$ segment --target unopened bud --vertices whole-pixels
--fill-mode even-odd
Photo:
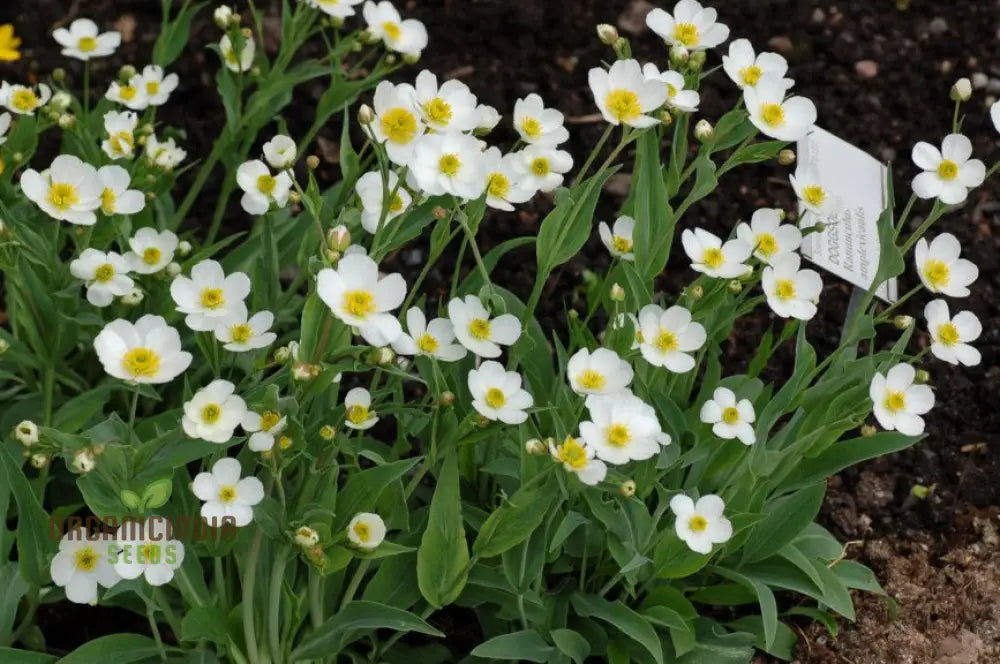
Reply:
[[[624,481],[620,486],[619,491],[624,497],[629,498],[635,495],[637,489],[636,484],[632,479]]]
[[[167,274],[171,277],[175,277],[181,273],[182,269],[180,265],[176,262],[172,262],[167,265],[166,270]]]
[[[695,136],[699,141],[704,142],[711,140],[714,136],[714,127],[709,121],[702,119],[697,122],[694,131]]]
[[[282,346],[276,350],[274,355],[274,359],[276,363],[282,364],[288,361],[291,356],[291,352],[290,348],[286,346]]]
[[[125,81],[129,80],[137,74],[136,68],[133,65],[127,64],[121,67],[118,74],[119,78]]]
[[[292,373],[295,380],[304,381],[311,380],[317,377],[320,372],[320,366],[302,362],[301,362],[294,365]]]
[[[177,252],[182,258],[190,254],[192,250],[192,246],[190,242],[185,240],[183,240],[178,243]]]
[[[404,63],[411,66],[416,64],[420,61],[421,55],[420,53],[408,53],[403,55],[402,59]],[[387,61],[391,58],[387,57]]]
[[[58,68],[53,69],[51,76],[53,80],[57,82],[61,82],[65,81],[66,77],[66,70],[61,67],[56,67]]]
[[[659,114],[659,120],[662,125],[667,126],[671,126],[674,120],[671,112],[667,109],[662,109]]]
[[[301,200],[301,196],[298,191],[293,190],[288,193],[288,202],[293,205],[298,204]]]
[[[345,225],[339,225],[327,231],[327,243],[329,248],[336,251],[343,252],[351,245],[351,235],[348,229]]]
[[[491,421],[484,416],[480,415],[476,419],[476,426],[479,428],[483,428],[488,427]]]
[[[357,118],[358,122],[362,125],[369,125],[374,119],[374,111],[368,104],[362,104],[358,111]]]
[[[958,102],[964,102],[970,100],[972,93],[972,84],[969,78],[962,78],[955,82],[951,89],[950,94],[952,100]]]
[[[316,545],[307,549],[305,553],[306,558],[310,564],[319,569],[324,569],[327,563],[327,558],[321,546]]]
[[[24,420],[15,426],[13,435],[16,440],[26,447],[30,447],[39,441],[38,426],[33,422],[29,420]]]
[[[11,158],[14,163],[19,163],[23,162],[24,158],[24,154],[18,151],[13,154]]]
[[[674,44],[670,49],[669,56],[670,62],[675,66],[679,66],[687,63],[690,58],[690,53],[686,47],[680,44]]]
[[[868,424],[863,424],[860,430],[862,437],[869,438],[874,436],[878,432],[875,426]]]
[[[222,30],[226,30],[229,25],[234,12],[229,6],[221,5],[214,10],[213,15],[214,23]]]
[[[927,384],[931,379],[929,372],[923,369],[916,370],[914,379],[915,383],[920,384]]]
[[[624,288],[618,283],[614,283],[611,288],[609,296],[612,301],[619,302],[624,302],[626,295]]]
[[[329,24],[331,27],[338,28],[342,27],[344,23],[344,17],[335,16],[329,18]]]
[[[688,60],[688,66],[691,71],[698,72],[702,69],[706,60],[706,55],[705,51],[701,50],[691,54]]]
[[[286,450],[291,447],[293,443],[293,438],[284,435],[279,437],[278,441],[278,445],[281,450]]]
[[[525,444],[525,450],[529,455],[538,456],[543,455],[548,451],[545,445],[540,439],[529,439]]]
[[[602,43],[612,47],[619,38],[619,32],[613,25],[607,24],[599,24],[596,28],[597,36]]]
[[[727,286],[729,291],[734,294],[738,294],[742,292],[743,288],[743,283],[737,279],[729,281]]]
[[[433,216],[438,220],[442,220],[448,217],[448,212],[445,208],[440,206],[435,206],[432,211]]]
[[[456,398],[454,393],[450,391],[445,391],[440,395],[439,400],[440,404],[444,406],[449,407],[453,405]]]
[[[330,425],[325,425],[320,428],[319,433],[320,437],[324,440],[329,441],[333,439],[336,435],[336,431],[334,427]]]
[[[150,123],[146,123],[139,128],[139,133],[145,136],[153,135],[155,133],[155,129],[154,125]]]
[[[90,449],[83,449],[74,453],[72,461],[72,466],[79,474],[86,474],[92,471],[96,465],[95,457]]]
[[[936,483],[928,486],[916,484],[911,487],[910,494],[915,498],[922,500],[927,499],[932,492],[936,489]]]
[[[65,110],[71,106],[73,97],[67,91],[62,90],[55,93],[49,101],[49,106],[57,110],[61,111]]]
[[[295,531],[294,541],[299,546],[307,549],[315,546],[319,541],[319,536],[316,530],[307,526],[302,526]]]
[[[696,300],[701,299],[704,295],[704,289],[700,284],[696,284],[689,289],[689,293],[692,298]]]
[[[6,339],[0,338],[0,355],[4,354],[9,349],[10,345]]]
[[[903,330],[910,328],[913,324],[914,320],[912,316],[904,315],[899,315],[894,317],[893,321],[893,325],[898,329]]]
[[[613,51],[619,59],[628,59],[631,55],[631,49],[629,40],[622,37],[620,37],[613,42],[612,47]]]
[[[320,159],[315,155],[309,155],[306,159],[306,165],[309,170],[314,170],[318,167],[320,163]]]
[[[785,148],[779,152],[777,158],[778,163],[783,166],[788,166],[794,163],[796,159],[796,154],[794,150]]]
[[[120,297],[120,299],[123,304],[130,306],[135,306],[142,302],[144,298],[144,294],[142,290],[134,287],[130,292]]]
[[[50,457],[45,454],[38,453],[31,455],[30,462],[33,468],[40,470],[48,466],[50,462]]]
[[[391,364],[394,360],[396,356],[392,349],[388,347],[382,347],[377,349],[374,355],[374,362],[379,365],[384,366]]]
[[[68,129],[72,127],[76,124],[76,116],[72,114],[63,114],[58,116],[58,124],[60,128],[64,129]]]
[[[493,130],[499,123],[501,119],[501,115],[495,107],[485,104],[481,104],[476,108],[477,118],[477,122],[476,131],[477,135],[481,135],[486,134]]]
[[[324,254],[327,260],[332,264],[337,263],[341,257],[341,253],[337,251],[330,249],[325,249]]]

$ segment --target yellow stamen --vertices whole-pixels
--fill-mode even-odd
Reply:
[[[417,129],[417,121],[412,112],[404,108],[393,108],[382,115],[380,120],[382,132],[390,142],[403,145],[409,143],[416,137]]]
[[[225,298],[223,290],[220,288],[206,288],[202,290],[200,297],[201,306],[207,309],[217,309],[225,305]]]
[[[761,110],[761,115],[764,122],[771,127],[781,127],[785,122],[785,113],[783,108],[780,104],[772,103],[765,103]]]
[[[674,39],[688,48],[696,47],[699,43],[699,32],[697,26],[692,23],[677,23],[674,32]]]
[[[819,207],[825,202],[827,195],[824,189],[818,185],[809,185],[803,188],[803,199],[809,204],[814,207]]]
[[[425,114],[430,122],[439,125],[448,125],[453,117],[452,107],[440,97],[436,97],[423,105],[423,110]]]
[[[359,404],[355,404],[347,408],[346,418],[352,423],[356,425],[360,425],[366,422],[369,418],[369,409],[365,406]]]
[[[160,364],[160,359],[157,353],[151,349],[144,347],[136,347],[126,352],[122,359],[122,366],[126,372],[135,377],[152,377],[158,375]]]
[[[245,323],[231,325],[230,330],[232,341],[236,343],[243,344],[247,343],[253,337],[253,329],[249,324]]]
[[[219,488],[218,497],[221,503],[230,503],[237,498],[237,492],[234,486],[223,486]]]
[[[47,198],[48,202],[54,207],[61,212],[65,211],[80,202],[80,200],[75,186],[69,183],[55,182],[50,185],[49,192]]]
[[[751,65],[751,66],[744,68],[739,71],[739,74],[745,86],[755,86],[759,81],[763,74],[762,69],[756,65]]]
[[[592,369],[586,369],[579,375],[578,382],[582,388],[590,390],[602,390],[606,384],[606,377],[600,373]]]
[[[99,557],[96,551],[90,546],[79,548],[74,554],[74,560],[76,569],[82,571],[89,572],[93,571],[96,567]]]
[[[363,543],[367,543],[371,538],[371,530],[367,523],[359,521],[353,526],[353,530],[358,539]]]
[[[143,251],[142,258],[143,262],[149,265],[155,265],[159,263],[162,257],[162,254],[159,248],[155,247],[148,247]]]
[[[707,519],[700,515],[693,515],[688,522],[688,526],[691,531],[698,533],[703,532],[707,529],[708,525]]]
[[[704,250],[702,260],[703,263],[710,268],[716,269],[724,263],[725,258],[721,248],[709,248]]]
[[[461,167],[461,162],[457,155],[453,153],[446,153],[439,158],[439,171],[443,174],[452,177],[458,173]]]
[[[535,175],[540,177],[547,175],[550,171],[549,159],[542,157],[536,157],[531,163],[531,170]]]
[[[88,53],[94,51],[98,45],[97,39],[89,35],[78,39],[78,50],[84,53]]]
[[[668,330],[661,328],[657,337],[655,344],[658,349],[663,353],[667,353],[678,349],[678,340],[676,334]],[[637,335],[642,333],[637,333]]]
[[[202,420],[207,424],[213,424],[218,421],[222,413],[222,409],[219,404],[211,403],[202,408],[201,415]]]
[[[953,180],[959,175],[959,166],[953,161],[945,159],[939,165],[937,171],[940,178],[949,181]]]
[[[267,411],[261,415],[261,430],[266,432],[270,430],[280,422],[281,417],[279,413],[272,411]]]
[[[776,238],[771,234],[767,233],[763,233],[757,236],[758,243],[757,246],[757,251],[758,251],[765,256],[770,256],[776,252],[778,248],[778,244]]]
[[[497,409],[502,408],[506,403],[506,397],[503,391],[498,388],[490,388],[485,395],[485,401],[490,408]]]
[[[353,316],[364,319],[376,311],[374,296],[372,292],[365,290],[353,290],[345,293],[343,306],[345,310]]]
[[[277,183],[276,178],[269,174],[265,174],[258,177],[256,185],[258,190],[262,193],[268,196],[272,195],[276,187]]]
[[[796,289],[794,281],[790,279],[780,279],[775,282],[775,292],[778,297],[783,300],[794,299],[796,296]]]
[[[538,119],[531,117],[522,118],[521,127],[522,132],[529,138],[536,138],[540,136],[542,132],[542,125]]]
[[[938,340],[943,344],[947,346],[952,346],[960,341],[960,334],[956,326],[951,321],[938,326],[937,332]]]
[[[736,424],[740,419],[740,417],[738,409],[734,407],[728,407],[723,410],[722,417],[722,421],[729,425]]]
[[[106,263],[97,267],[95,271],[94,280],[98,282],[105,283],[109,282],[115,275],[115,269],[110,263]]]
[[[503,200],[508,195],[510,188],[510,181],[506,176],[498,172],[494,172],[488,177],[487,184],[488,193],[491,197]]]
[[[575,470],[579,471],[587,467],[589,460],[585,449],[575,438],[567,437],[563,443],[556,448],[556,459]]]
[[[437,339],[429,333],[426,332],[417,339],[417,346],[422,352],[430,354],[436,352],[440,346],[440,345]]]
[[[893,413],[897,413],[906,408],[906,402],[905,393],[898,391],[889,391],[886,396],[884,404],[886,409]]]
[[[941,260],[931,259],[925,262],[923,269],[923,274],[929,284],[936,289],[940,289],[947,286],[950,282],[950,266]]]
[[[489,321],[485,319],[472,319],[469,324],[469,334],[474,338],[478,340],[487,340],[490,336],[491,331]]]
[[[392,41],[397,41],[400,39],[402,31],[400,25],[394,22],[384,22],[381,27],[386,36]]]
[[[20,112],[27,113],[32,111],[40,105],[40,100],[33,90],[25,88],[15,91],[11,96],[10,102],[13,107]]]
[[[610,114],[620,122],[629,122],[638,118],[641,114],[642,110],[638,95],[630,90],[624,89],[615,89],[608,93],[605,100],[605,104]]]
[[[616,447],[623,447],[630,443],[632,438],[628,427],[622,424],[613,424],[605,430],[607,442]]]

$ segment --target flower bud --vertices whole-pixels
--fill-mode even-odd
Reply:
[[[50,458],[47,454],[37,453],[30,456],[30,463],[34,469],[40,470],[48,466],[50,462]]]
[[[341,252],[344,252],[351,244],[351,234],[345,225],[338,225],[327,232],[327,243],[330,249]]]
[[[274,358],[275,362],[282,364],[288,361],[291,356],[291,350],[286,346],[282,346],[275,351]]]
[[[306,165],[309,170],[314,170],[318,167],[320,163],[320,159],[315,155],[309,155],[306,159]]]
[[[74,453],[72,461],[72,466],[74,470],[81,474],[86,474],[92,471],[96,465],[96,460],[91,449],[82,449]]]
[[[421,53],[408,53],[403,55],[402,59],[405,64],[410,65],[414,65],[418,63],[421,57]],[[391,54],[387,57],[387,61],[392,58]]]
[[[668,109],[662,109],[659,114],[659,119],[660,123],[664,126],[671,126],[673,123],[673,117]]]
[[[607,24],[599,24],[596,28],[597,36],[602,43],[612,47],[619,38],[619,32],[613,25]]]
[[[26,447],[30,447],[39,441],[38,426],[33,422],[29,420],[25,420],[16,425],[13,434],[16,440]]]
[[[279,437],[278,441],[278,447],[282,450],[286,450],[291,447],[293,443],[293,438],[284,435]]]
[[[66,71],[63,67],[58,67],[52,70],[51,76],[53,81],[61,83],[65,81],[66,77]]]
[[[872,425],[868,424],[863,424],[860,430],[862,437],[869,438],[876,435],[877,431],[876,427]]]
[[[72,127],[76,124],[76,116],[72,114],[63,114],[58,117],[58,124],[60,128],[64,129],[68,129]]]
[[[742,292],[743,288],[743,284],[739,279],[734,279],[729,282],[727,286],[729,291],[734,294],[738,294]]]
[[[24,154],[19,151],[12,154],[11,158],[14,163],[18,164],[24,161]]]
[[[704,142],[708,141],[714,138],[714,127],[709,121],[702,119],[697,122],[694,131],[695,136],[699,141]]]
[[[192,250],[192,246],[191,243],[185,240],[183,240],[178,243],[177,249],[177,253],[182,257],[189,255]]]
[[[696,51],[690,55],[688,62],[689,69],[694,72],[698,72],[701,71],[706,60],[706,52],[702,50],[700,51]]]
[[[450,391],[444,391],[440,396],[439,401],[441,405],[448,407],[452,406],[454,403],[456,398],[454,393]]]
[[[381,347],[374,353],[374,360],[376,364],[383,366],[391,364],[395,358],[395,354],[391,348],[387,347]]]
[[[316,530],[307,526],[302,526],[295,531],[294,540],[297,545],[307,549],[316,546],[319,541],[319,536]]]
[[[609,296],[612,301],[619,302],[624,302],[626,295],[626,293],[623,287],[619,283],[614,283],[610,290]]]
[[[950,91],[950,96],[953,101],[960,102],[968,101],[971,97],[972,93],[972,85],[970,79],[966,78],[962,78],[955,82]]]
[[[635,495],[637,489],[636,484],[633,480],[630,479],[625,481],[620,485],[619,490],[622,496],[629,498]]]
[[[777,160],[780,165],[784,166],[788,166],[794,163],[796,159],[796,154],[794,150],[785,148],[778,153]]]
[[[71,94],[62,90],[55,93],[49,101],[49,106],[57,110],[61,111],[65,110],[71,106],[73,98],[72,98]]]
[[[176,262],[172,262],[167,265],[166,270],[167,274],[171,277],[175,277],[181,273],[182,269],[180,265]]]
[[[295,380],[302,381],[312,380],[318,376],[320,372],[320,366],[298,361],[293,367],[292,375]]]
[[[328,441],[332,440],[336,436],[336,431],[334,427],[330,425],[324,425],[319,429],[319,434],[322,439]]]
[[[435,206],[432,211],[433,216],[438,220],[442,220],[448,217],[448,212],[445,208],[440,206]]]
[[[121,67],[118,74],[119,78],[125,81],[129,80],[137,74],[136,68],[133,65],[127,64]]]
[[[904,330],[909,328],[913,325],[914,321],[913,316],[903,315],[899,315],[894,317],[893,324],[896,328],[900,330]]]
[[[3,355],[9,349],[10,345],[6,339],[0,338],[0,355]],[[2,232],[2,229],[0,229],[0,232]]]
[[[491,421],[484,416],[480,415],[476,419],[476,426],[479,428],[485,428],[489,425]]]
[[[680,44],[675,44],[670,48],[669,57],[670,63],[676,67],[686,64],[690,57],[690,53],[687,48]]]
[[[133,288],[130,292],[120,297],[120,301],[124,304],[130,306],[135,306],[142,302],[144,298],[144,294],[142,290],[138,288]]]
[[[325,249],[324,254],[327,260],[332,264],[337,263],[341,257],[341,253],[337,251],[330,249]]]
[[[229,6],[221,5],[214,10],[213,14],[213,18],[217,26],[222,30],[226,30],[229,25],[234,12]]]
[[[316,545],[307,549],[305,553],[306,558],[311,565],[321,570],[325,568],[327,564],[327,558],[321,546]]]
[[[691,298],[697,300],[701,299],[704,295],[704,289],[700,284],[696,284],[689,288],[689,294]]]
[[[923,369],[920,369],[915,372],[915,376],[914,381],[918,384],[927,384],[931,379],[929,372]]]
[[[369,125],[374,119],[374,111],[368,104],[362,104],[358,111],[357,118],[358,122],[362,125]]]
[[[345,22],[343,17],[338,17],[330,17],[329,21],[329,25],[334,28],[341,28]]]
[[[293,190],[288,193],[288,202],[293,205],[297,204],[301,202],[301,196],[298,191]]]
[[[630,43],[628,39],[620,37],[611,45],[614,52],[619,59],[629,59],[631,56],[631,52]]]
[[[477,123],[476,130],[477,134],[486,134],[493,130],[500,122],[501,116],[495,107],[485,104],[481,104],[476,108],[477,118]]]
[[[920,500],[925,500],[936,489],[936,483],[929,486],[918,484],[911,486],[910,495]]]
[[[544,443],[538,439],[529,439],[525,444],[525,450],[529,455],[538,456],[546,454],[547,449]]]

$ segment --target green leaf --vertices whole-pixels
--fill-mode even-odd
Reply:
[[[762,560],[771,556],[800,535],[815,518],[821,506],[826,489],[825,479],[794,493],[771,501],[764,506],[764,518],[757,523],[744,547],[743,554],[744,563],[750,563]]]
[[[757,640],[755,646],[777,658],[789,661],[794,658],[794,651],[798,638],[794,631],[783,623],[778,622],[775,637],[767,644],[764,632],[764,627],[760,616],[746,616],[726,624],[727,626],[739,632],[753,633]]]
[[[130,633],[121,633],[101,637],[86,643],[58,661],[58,664],[104,664],[111,662],[118,664],[126,664],[159,657],[159,650],[154,640],[143,635]]]
[[[550,541],[548,549],[550,553],[558,549],[562,544],[572,533],[577,528],[582,525],[589,523],[589,520],[580,513],[573,511],[569,511],[560,523]]]
[[[38,586],[45,585],[49,580],[48,562],[49,554],[55,547],[55,543],[48,537],[49,519],[30,486],[20,467],[7,446],[0,446],[0,474],[6,474],[5,484],[9,487],[18,508],[17,518],[16,541],[21,577],[30,584]]]
[[[472,548],[473,554],[480,558],[489,558],[500,554],[528,539],[544,519],[555,493],[555,485],[550,482],[544,482],[539,485],[520,489],[505,503],[495,510],[481,527]]]
[[[558,202],[556,206],[541,222],[536,246],[538,273],[547,276],[556,267],[564,263],[577,254],[586,242],[591,233],[592,221],[598,198],[605,182],[618,169],[612,168],[596,174],[574,187],[567,195],[557,198]]]
[[[577,614],[583,617],[593,617],[608,623],[612,625],[637,642],[651,655],[657,664],[664,664],[663,650],[658,637],[655,631],[646,618],[628,607],[620,601],[612,602],[594,595],[590,595],[577,592],[572,595],[570,599],[573,608]]]
[[[419,462],[421,458],[417,457],[400,461],[388,463],[364,470],[351,476],[337,497],[336,509],[338,529],[344,527],[357,513],[372,511],[381,496],[388,486],[396,482]]]
[[[21,576],[17,562],[7,562],[0,565],[0,586],[3,590],[4,601],[0,605],[0,643],[7,643],[12,632],[20,600],[28,592],[28,586]]]
[[[864,461],[894,453],[911,447],[926,436],[908,436],[895,432],[880,432],[872,436],[839,441],[816,457],[802,460],[792,474],[785,480],[783,488],[789,490],[798,489],[813,483],[823,481],[847,468]]]
[[[52,426],[65,433],[75,433],[83,429],[93,416],[102,413],[104,406],[108,404],[111,392],[117,387],[115,383],[107,382],[76,396],[65,403],[54,413]]]
[[[154,45],[152,55],[152,62],[162,67],[167,67],[179,57],[188,42],[192,20],[198,12],[204,7],[206,3],[200,3],[184,7],[177,17],[161,26],[161,31]]]
[[[180,641],[196,641],[204,639],[220,644],[226,644],[228,640],[228,632],[227,619],[222,609],[216,606],[202,606],[189,609],[182,619]]]
[[[722,627],[710,621],[702,619],[697,621],[696,628],[698,640],[694,650],[679,658],[675,664],[748,664],[753,656],[753,649],[756,639],[752,634],[744,633],[726,633]]]
[[[652,624],[665,627],[669,630],[675,653],[681,656],[694,648],[696,637],[693,627],[680,613],[666,606],[658,605],[647,607],[640,612]]]
[[[667,263],[674,235],[675,219],[669,204],[667,190],[663,176],[658,133],[655,129],[647,131],[637,140],[635,172],[633,183],[634,250],[635,266],[642,279],[650,281],[663,270]]]
[[[725,164],[724,169],[726,171],[743,164],[763,162],[775,158],[780,151],[789,145],[787,141],[764,141],[766,142],[755,143],[747,145],[736,151]]]
[[[415,632],[441,638],[445,635],[419,617],[407,611],[375,602],[360,600],[354,600],[337,614],[326,621],[317,629],[302,641],[288,660],[295,661],[330,657],[337,654],[341,647],[341,638],[346,632],[354,630],[387,629],[399,632]]]
[[[470,654],[479,657],[506,660],[540,662],[546,662],[554,650],[535,630],[524,630],[494,637],[474,648]]]
[[[165,504],[170,497],[172,490],[172,481],[169,477],[154,481],[145,487],[142,498],[144,508],[149,509],[154,509],[160,507]]]
[[[582,635],[575,631],[569,629],[562,628],[551,630],[550,635],[560,652],[570,657],[574,664],[584,664],[584,662],[591,652],[590,644]]]
[[[769,652],[775,640],[777,631],[778,621],[777,603],[773,593],[767,585],[755,579],[746,576],[736,571],[722,567],[714,567],[712,571],[752,591],[756,594],[761,611],[760,618],[762,622],[763,640],[763,648]]]
[[[138,510],[140,503],[140,496],[134,491],[127,489],[125,489],[120,492],[120,497],[122,504],[126,506],[130,510]]]
[[[701,554],[693,551],[671,530],[662,536],[654,551],[654,568],[658,577],[663,578],[686,578],[706,566],[711,558],[711,554]]]
[[[56,656],[51,655],[44,653],[4,647],[0,647],[0,660],[6,664],[49,664],[56,661]]]
[[[441,607],[451,603],[457,598],[465,585],[468,575],[469,554],[463,524],[458,465],[456,452],[445,457],[431,504],[427,526],[422,537],[417,556],[417,578],[421,594],[432,606]]]

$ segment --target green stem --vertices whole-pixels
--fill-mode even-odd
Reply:
[[[155,616],[155,610],[154,603],[147,598],[144,597],[146,605],[146,614],[160,657],[161,661],[167,661],[167,656],[165,647],[163,643],[157,622]]]
[[[314,630],[319,628],[323,621],[323,607],[322,602],[323,592],[322,588],[323,584],[323,577],[315,570],[310,568],[309,572],[308,589],[310,621]]]
[[[343,610],[350,602],[353,598],[370,564],[370,559],[363,559],[359,563],[351,580],[345,592],[340,605],[340,610]]]
[[[174,635],[176,640],[180,641],[181,629],[181,623],[169,602],[161,587],[153,587],[153,598],[157,606],[162,612]]]
[[[256,637],[256,631],[254,623],[254,605],[256,576],[262,541],[262,530],[258,527],[255,533],[250,552],[246,565],[246,576],[244,580],[243,596],[242,619],[248,658],[251,664],[259,664],[260,658]]]
[[[594,148],[575,177],[570,188],[574,188],[578,183],[582,181],[589,169],[609,138],[614,129],[615,125],[608,124],[608,125]]]
[[[131,445],[134,432],[138,401],[139,399],[140,386],[137,382],[134,389],[131,403],[129,419],[129,442]]]
[[[289,549],[286,544],[277,551],[272,567],[269,600],[268,638],[272,662],[283,662],[280,626],[281,593],[284,576],[284,570]]]
[[[894,303],[885,309],[875,320],[876,324],[887,321],[890,314],[898,308],[923,288],[922,284],[918,284],[902,296]]]
[[[169,226],[169,230],[177,230],[186,217],[199,195],[212,171],[224,152],[228,150],[229,139],[224,135],[216,141],[211,152],[200,168],[184,199],[174,215]],[[210,244],[212,240],[208,240],[205,244]]]
[[[905,256],[912,247],[943,214],[946,210],[947,206],[939,201],[936,201],[934,207],[929,215],[913,234],[907,240],[900,249],[901,253]]]
[[[84,121],[89,120],[90,96],[90,65],[88,59],[84,64],[83,102],[84,116]]]

